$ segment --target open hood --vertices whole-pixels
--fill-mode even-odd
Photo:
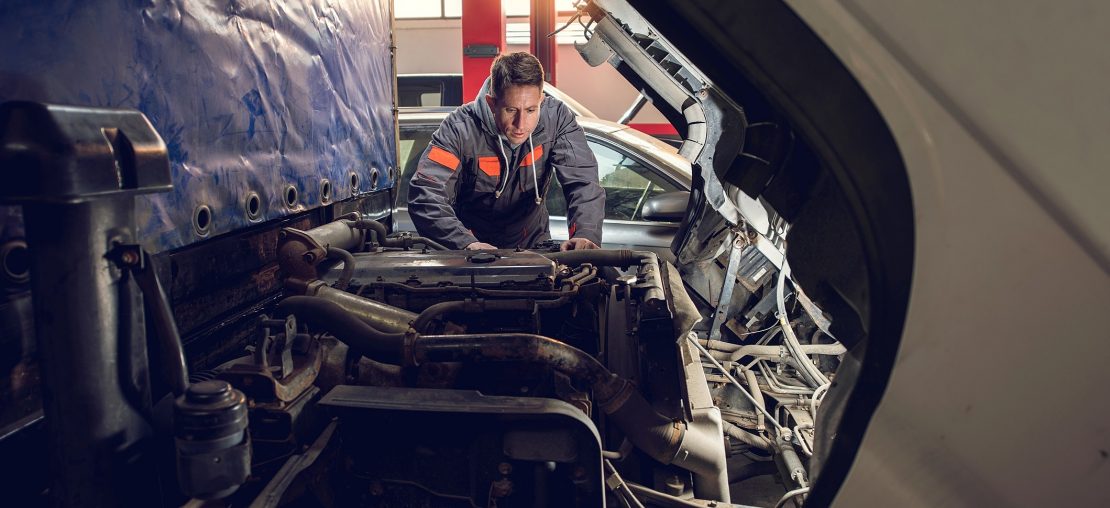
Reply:
[[[814,451],[811,474],[822,479],[813,486],[811,502],[827,505],[843,480],[889,377],[905,320],[913,262],[914,218],[907,171],[890,130],[863,88],[826,44],[784,3],[770,0],[669,2],[645,0],[591,0],[579,5],[588,41],[577,48],[587,62],[595,66],[605,63],[612,65],[668,118],[684,139],[679,153],[693,163],[693,188],[684,221],[671,246],[686,289],[708,308],[709,340],[719,336],[722,325],[755,323],[747,318],[757,291],[744,293],[766,282],[765,275],[778,273],[780,287],[788,280],[819,327],[848,348],[826,402],[827,409],[815,425],[821,442]]]
[[[711,267],[724,255],[724,263],[741,235],[747,235],[745,242],[756,242],[769,260],[780,266],[783,257],[776,240],[787,225],[766,204],[740,191],[740,186],[755,173],[766,175],[774,165],[781,164],[792,144],[790,131],[768,123],[751,124],[743,107],[714,84],[671,43],[623,0],[601,0],[588,2],[583,8],[583,18],[588,20],[588,41],[576,47],[590,66],[610,64],[652,102],[676,128],[683,139],[679,153],[693,164],[694,181],[687,213],[672,244],[678,266],[685,282],[706,304],[717,305],[725,271]]]

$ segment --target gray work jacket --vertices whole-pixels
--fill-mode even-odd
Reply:
[[[419,233],[452,248],[461,249],[478,240],[502,248],[529,247],[550,238],[548,216],[544,200],[553,175],[557,175],[567,201],[569,236],[588,239],[601,245],[605,194],[598,181],[597,162],[571,110],[557,99],[545,95],[540,109],[538,125],[533,132],[531,146],[527,140],[513,150],[499,135],[490,109],[484,98],[489,83],[488,78],[476,100],[460,107],[443,121],[420,159],[409,186],[409,214]]]

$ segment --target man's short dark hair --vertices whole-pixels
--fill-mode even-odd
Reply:
[[[491,67],[491,87],[490,94],[495,98],[500,97],[502,93],[511,86],[525,86],[529,85],[542,87],[544,79],[544,71],[541,64],[537,58],[528,52],[516,52],[499,55],[494,61]]]

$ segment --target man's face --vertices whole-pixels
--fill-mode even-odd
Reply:
[[[542,90],[540,86],[520,85],[511,85],[496,98],[486,95],[486,100],[492,111],[499,131],[506,136],[512,144],[517,145],[525,141],[535,128],[538,122],[540,105],[543,98]]]

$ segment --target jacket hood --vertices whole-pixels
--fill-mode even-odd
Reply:
[[[489,93],[491,82],[490,78],[487,77],[473,100],[474,105],[473,109],[480,121],[483,131],[492,136],[500,136],[501,134],[498,129],[494,120],[492,112],[485,98]]]
[[[487,134],[494,137],[502,137],[494,119],[493,113],[484,97],[490,92],[491,81],[488,76],[471,103],[471,111],[478,119],[483,131]],[[555,107],[562,102],[543,92],[543,102],[540,109],[541,111],[540,118],[531,136],[535,137],[545,131],[545,112],[550,108]]]

